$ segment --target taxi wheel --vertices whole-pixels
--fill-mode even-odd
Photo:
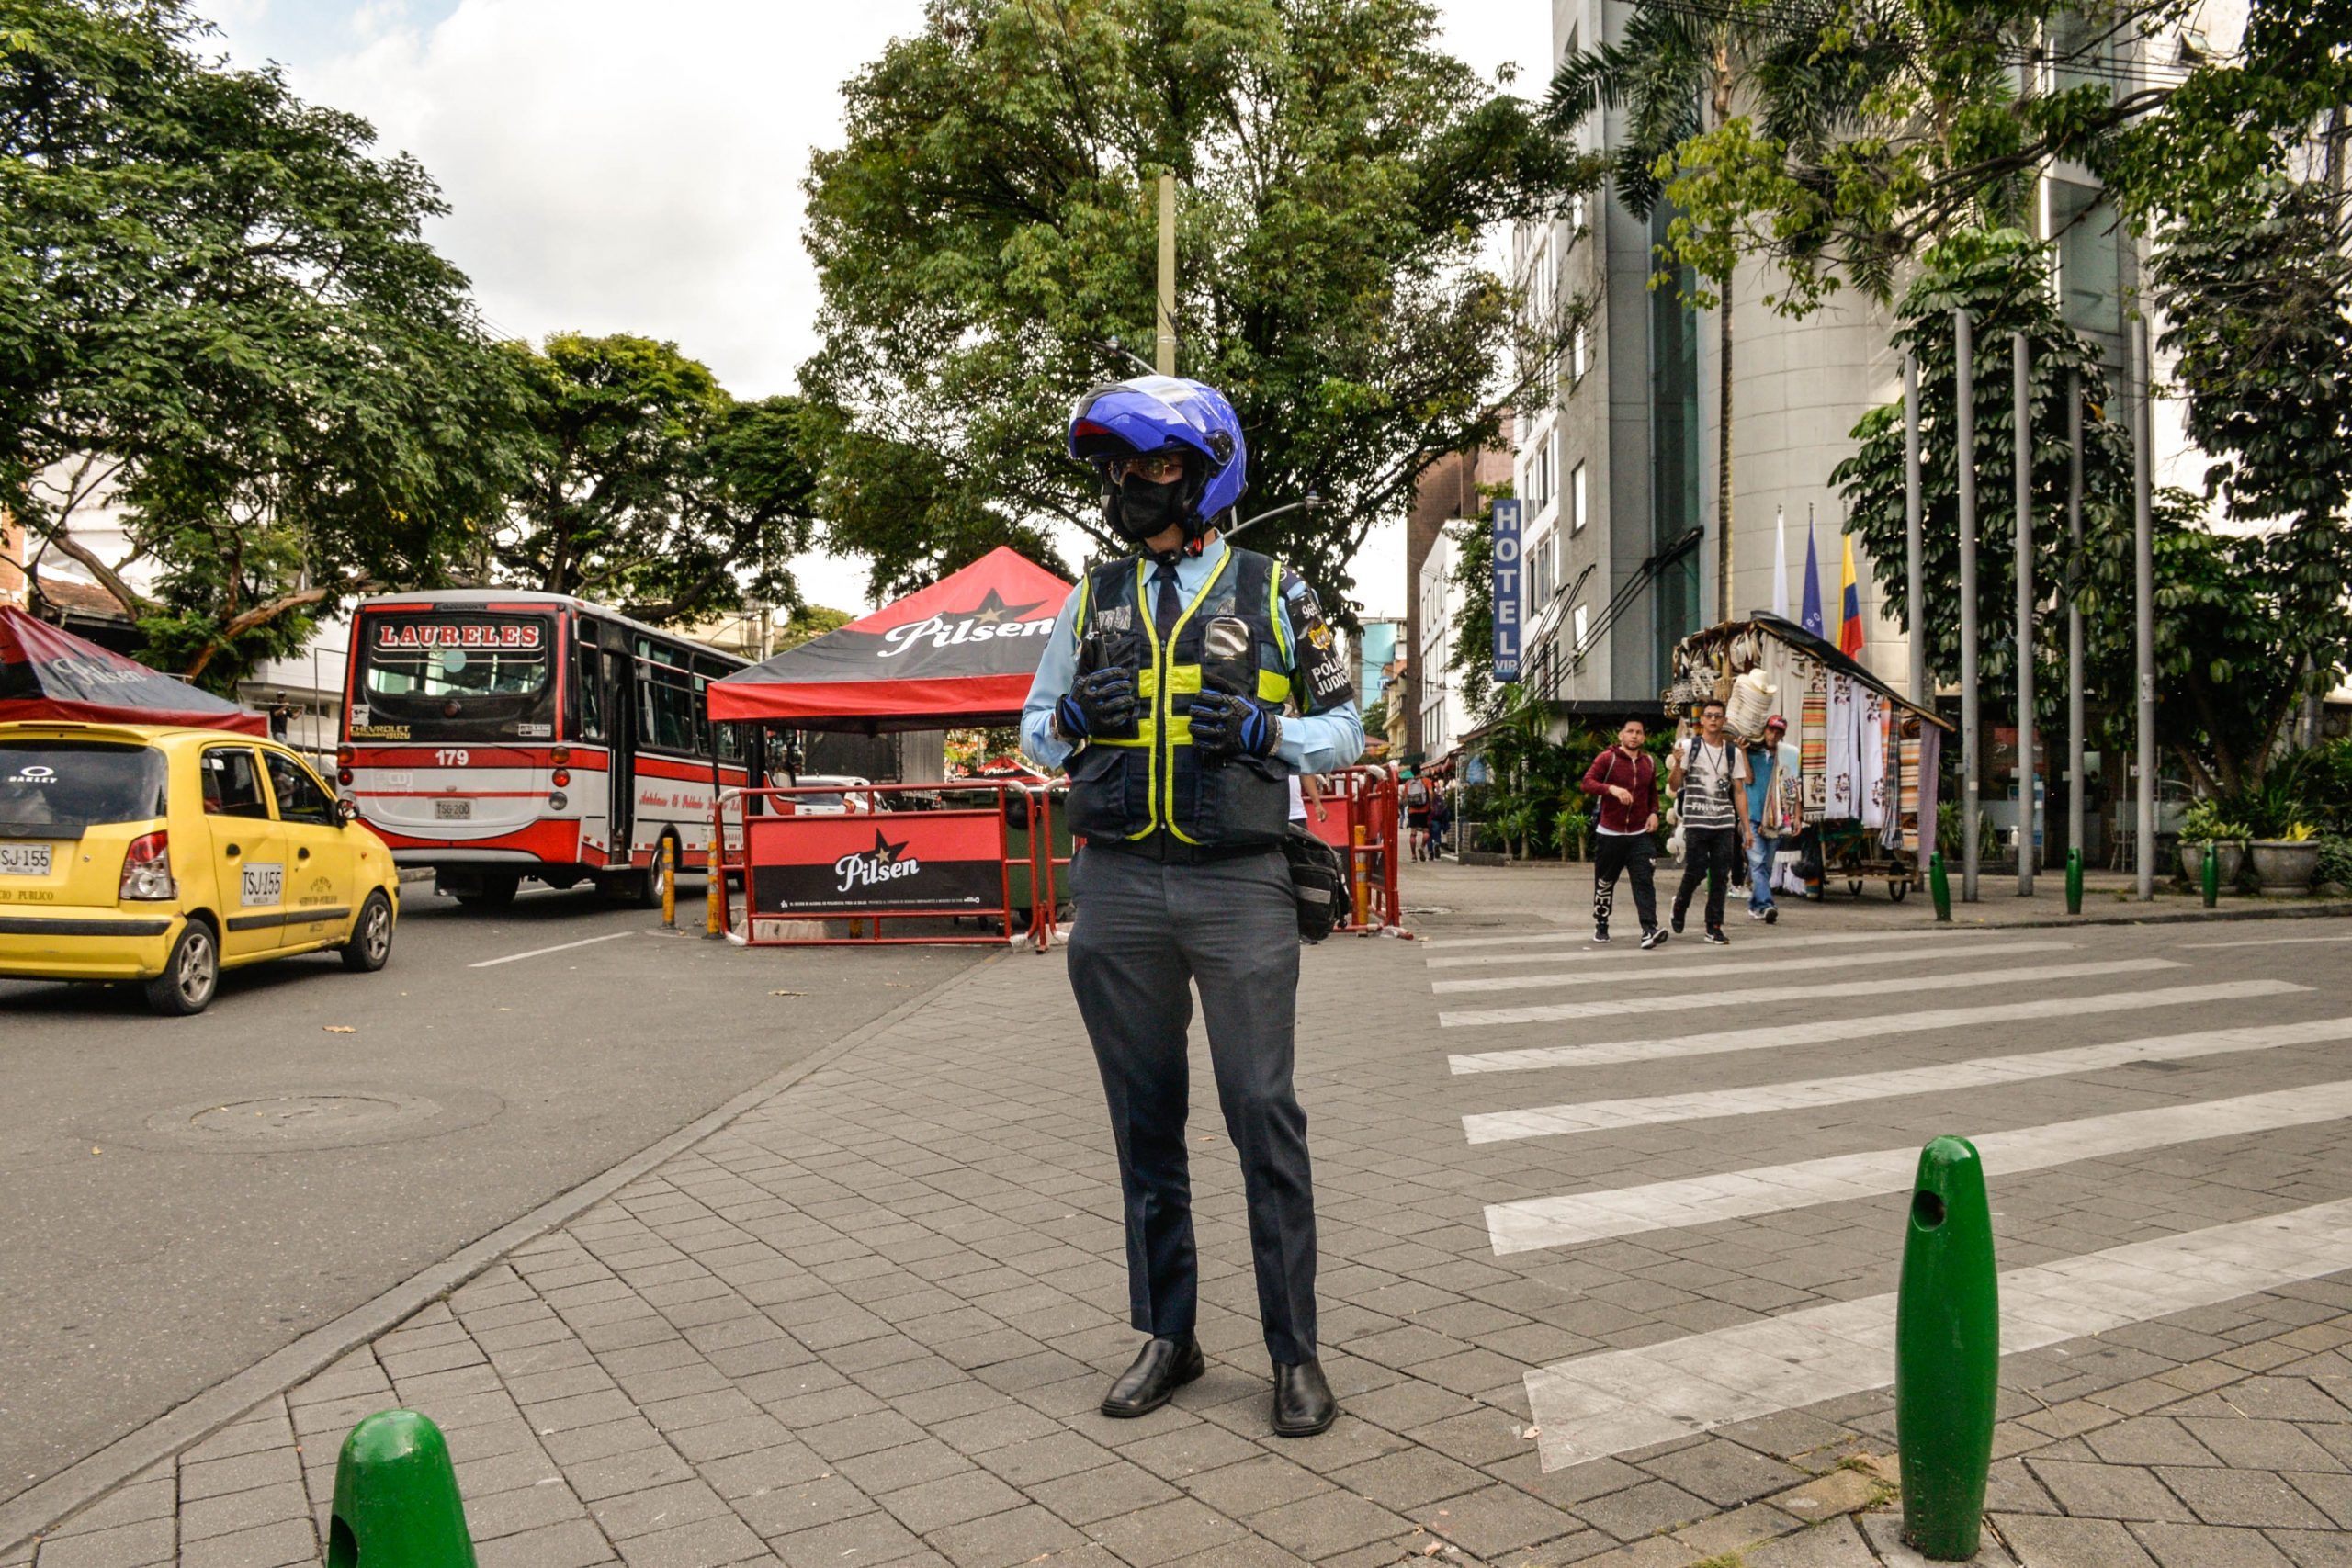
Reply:
[[[211,928],[200,920],[190,919],[174,945],[162,974],[144,984],[144,991],[151,1009],[162,1016],[189,1016],[201,1012],[214,997],[220,974],[219,952]]]
[[[339,952],[345,968],[355,973],[372,973],[381,969],[388,960],[392,940],[394,920],[390,901],[379,889],[369,894],[354,925],[351,938]]]

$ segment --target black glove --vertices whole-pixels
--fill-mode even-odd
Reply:
[[[1248,700],[1227,692],[1209,691],[1193,697],[1190,712],[1192,742],[1202,761],[1215,763],[1240,754],[1265,756],[1273,753],[1280,738],[1279,721]]]
[[[1065,737],[1072,739],[1114,732],[1133,725],[1138,715],[1135,671],[1123,667],[1111,667],[1079,676],[1071,692],[1059,698],[1055,708],[1056,722]]]

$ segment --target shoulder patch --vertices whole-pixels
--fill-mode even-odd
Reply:
[[[1295,638],[1295,656],[1302,680],[1302,712],[1327,711],[1354,698],[1352,679],[1339,639],[1312,589],[1294,572],[1284,572],[1280,591]]]

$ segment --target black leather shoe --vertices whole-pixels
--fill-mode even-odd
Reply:
[[[1339,1412],[1338,1404],[1317,1362],[1310,1360],[1295,1365],[1276,1364],[1274,1368],[1274,1390],[1272,1408],[1272,1430],[1277,1437],[1296,1438],[1319,1434],[1331,1427]]]
[[[1129,1369],[1117,1379],[1099,1406],[1104,1416],[1118,1418],[1138,1417],[1167,1404],[1178,1388],[1202,1376],[1205,1369],[1204,1358],[1195,1339],[1189,1335],[1182,1338],[1156,1337],[1148,1342]]]

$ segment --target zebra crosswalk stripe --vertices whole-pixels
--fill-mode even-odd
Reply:
[[[1774,949],[1838,944],[1868,943],[1874,946],[1888,942],[1963,939],[1973,934],[1965,931],[1928,931],[1825,933],[1776,937],[1773,942]],[[1587,942],[1592,939],[1589,931],[1571,929],[1553,929],[1495,936],[1430,939],[1425,945],[1432,950],[1487,948],[1510,945]]]
[[[1506,1255],[1747,1217],[1905,1190],[1913,1178],[1919,1154],[1908,1145],[1591,1193],[1531,1199],[1487,1206],[1486,1218],[1494,1253]],[[2180,1144],[2352,1118],[2352,1081],[2337,1081],[2255,1095],[2115,1113],[1983,1134],[1973,1139],[1990,1173],[2009,1175]],[[2337,1020],[2332,1039],[2352,1038],[2352,1020]]]
[[[1544,1470],[1549,1471],[1712,1430],[1730,1423],[1891,1385],[1894,1373],[1894,1295],[1889,1293],[1792,1312],[1755,1323],[1629,1350],[1600,1352],[1529,1371],[1525,1378]],[[2003,1353],[2014,1354],[2352,1269],[2352,1199],[2143,1242],[2003,1273],[1998,1280]]]
[[[2352,1019],[2331,1019],[2275,1025],[2253,1025],[2037,1053],[1979,1057],[1905,1069],[1713,1090],[1593,1100],[1466,1115],[1462,1119],[1469,1143],[1477,1144],[1712,1118],[1769,1113],[2106,1070],[2134,1062],[2170,1060],[2352,1039]]]
[[[1910,950],[1859,954],[1846,953],[1798,958],[1773,957],[1755,960],[1707,961],[1688,964],[1638,964],[1605,970],[1563,972],[1432,980],[1431,988],[1437,995],[1628,983],[1641,985],[1665,980],[1761,973],[1782,974],[1826,969],[1843,970],[1962,956],[1970,959],[2074,950],[2075,943],[2061,940],[2035,940],[1957,945],[1952,949]]]
[[[1705,1009],[1722,1010],[1748,1006],[1784,1006],[1794,998],[1789,987],[1775,986],[1744,990],[1686,991],[1652,996],[1439,1013],[1440,1025],[1450,1028],[1509,1025]],[[2183,967],[2177,960],[2146,958],[1833,983],[1806,987],[1801,998],[1809,1003],[1829,998],[1877,996],[1972,987],[1995,987],[2132,973],[2145,973]]]
[[[2086,1016],[2260,998],[2309,990],[2309,987],[2280,980],[2259,979],[2134,991],[2065,997],[1704,1032],[1679,1036],[1452,1055],[1451,1072],[1459,1075],[1611,1065],[1794,1045],[1816,1044],[2030,1020]]]
[[[1849,934],[1819,934],[1773,937],[1770,944],[1772,951],[1851,944],[1867,939],[1874,948],[1887,944],[1937,942],[1958,942],[1979,941],[1998,933],[1941,931],[1892,931],[1871,938]],[[1623,958],[1623,953],[1614,945],[1574,953],[1544,952],[1484,953],[1424,959],[1425,964],[1431,969],[1544,963],[1552,964]],[[1488,942],[1529,942],[1573,940],[1561,933],[1548,933],[1542,936],[1502,939],[1471,939],[1456,942],[1430,942],[1429,947],[1477,945]]]

